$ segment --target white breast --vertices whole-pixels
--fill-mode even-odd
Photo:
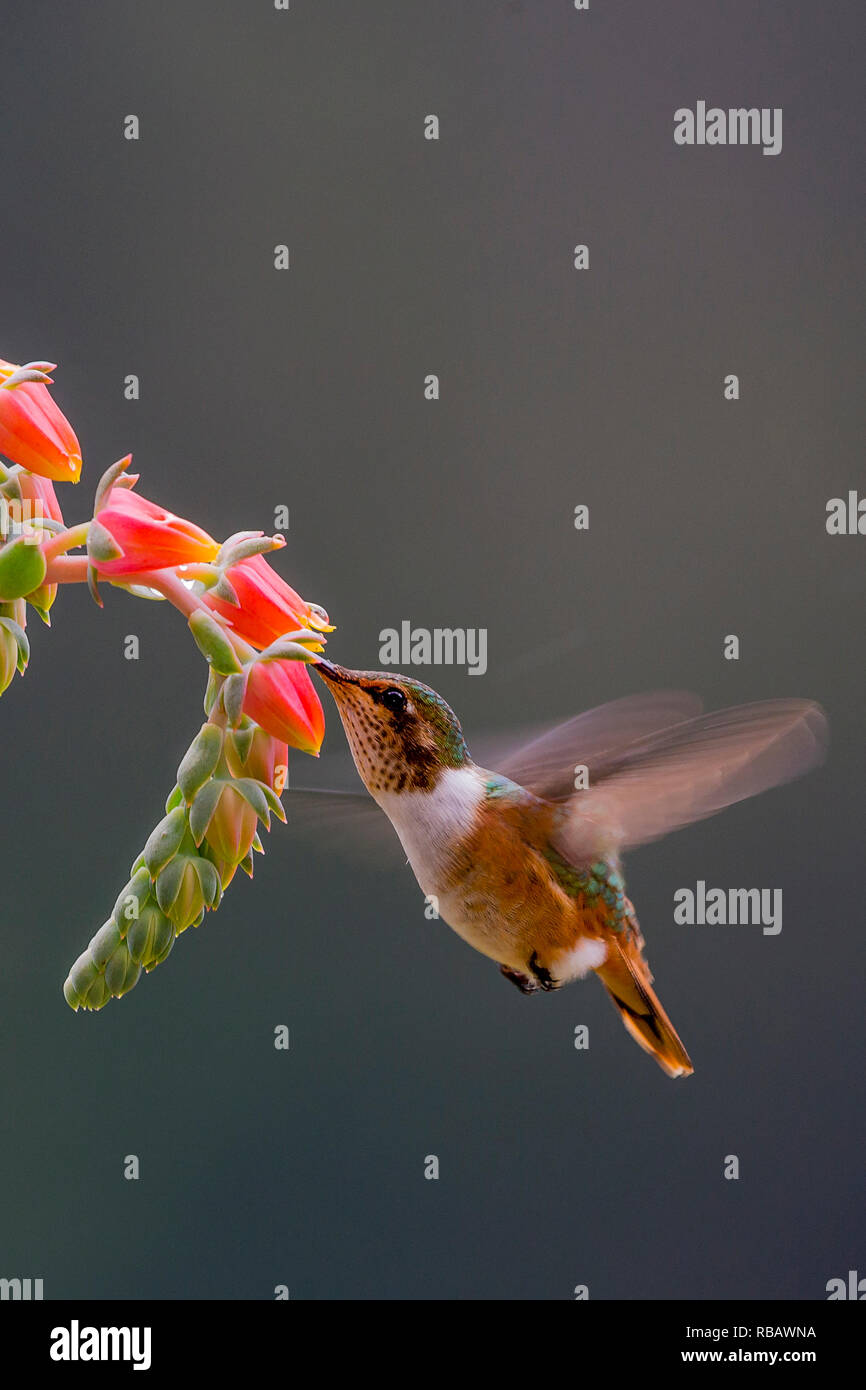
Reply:
[[[485,783],[476,767],[443,770],[432,791],[382,792],[376,799],[391,821],[400,839],[419,884],[425,894],[438,894],[453,856],[454,845],[473,829],[478,810],[485,797]]]

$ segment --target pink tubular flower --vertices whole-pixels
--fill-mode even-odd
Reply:
[[[53,364],[45,363],[28,364],[22,368],[0,359],[0,452],[12,462],[42,477],[56,481],[79,482],[82,463],[80,445],[70,424],[54,401],[48,389],[51,379],[45,372],[53,369]]]
[[[284,660],[272,662],[255,662],[251,667],[242,711],[277,740],[317,756],[324,736],[324,716],[321,704],[305,666],[299,661]]]
[[[217,542],[190,521],[175,515],[125,487],[114,486],[94,519],[121,552],[120,556],[105,559],[99,558],[99,549],[105,537],[97,536],[90,557],[100,574],[113,578],[196,562],[207,562],[213,559],[219,548]]]
[[[47,478],[28,472],[16,474],[23,501],[32,503],[33,525],[38,526],[39,514],[63,524],[62,512],[52,482]]]
[[[203,597],[208,607],[231,624],[232,630],[254,647],[262,649],[289,631],[305,628],[320,631],[331,630],[324,610],[305,602],[272,568],[262,554],[241,561],[227,570],[227,577],[239,598],[239,608],[207,591]]]

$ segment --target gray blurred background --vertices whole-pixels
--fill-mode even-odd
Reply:
[[[72,1014],[60,993],[68,967],[106,916],[173,782],[175,766],[200,721],[204,666],[175,613],[108,589],[101,614],[81,587],[60,593],[51,633],[35,624],[31,669],[2,699],[4,758],[0,1276],[43,1277],[46,1297],[269,1298],[281,1283],[298,1299],[567,1299],[584,1283],[593,1298],[824,1298],[826,1280],[866,1266],[862,1211],[865,538],[827,536],[825,502],[863,484],[861,5],[743,0],[590,5],[401,0],[257,3],[8,0],[3,17],[0,357],[57,359],[56,394],[84,445],[84,483],[63,496],[68,521],[85,520],[101,470],[132,449],[143,492],[221,536],[241,527],[273,528],[275,505],[292,508],[281,572],[339,624],[328,653],[346,665],[377,666],[380,628],[412,624],[488,628],[489,672],[420,671],[459,711],[469,740],[661,685],[696,689],[711,708],[771,696],[809,695],[827,707],[833,744],[822,771],[632,855],[626,867],[660,994],[695,1062],[695,1077],[674,1084],[634,1046],[595,981],[525,1000],[441,923],[428,922],[411,872],[392,859],[352,864],[335,840],[276,826],[252,883],[238,877],[218,914],[180,940],[168,962],[100,1014]],[[672,113],[696,103],[784,108],[784,150],[676,148]],[[674,926],[673,892],[702,878],[708,885],[783,888],[784,928]],[[328,752],[345,748],[335,710],[325,694]],[[274,244],[289,244],[291,271],[273,270]],[[424,401],[423,377],[440,374],[441,401]],[[577,242],[590,245],[590,271],[571,268]],[[292,779],[314,782],[312,762],[297,754]],[[122,659],[126,633],[141,637],[140,661]],[[741,637],[740,662],[721,657],[727,633]],[[740,402],[722,399],[727,373],[740,375]],[[291,1051],[274,1051],[273,1028],[290,1026]],[[141,401],[122,397],[129,372],[141,376]],[[725,1155],[740,1156],[740,1181],[723,1180]],[[128,1153],[140,1156],[140,1182],[121,1176]],[[428,113],[442,122],[438,144],[422,139]],[[592,511],[588,533],[572,528],[578,502]],[[440,1181],[423,1179],[425,1155],[439,1156]],[[578,1023],[590,1026],[590,1051],[573,1049]],[[141,121],[139,142],[122,138],[128,113]]]

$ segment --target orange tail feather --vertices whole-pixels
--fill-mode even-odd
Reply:
[[[680,1038],[651,986],[652,976],[637,944],[623,945],[614,943],[604,964],[596,972],[604,984],[628,1031],[642,1048],[652,1055],[669,1077],[691,1075],[694,1069]]]

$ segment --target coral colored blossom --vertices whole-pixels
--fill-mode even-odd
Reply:
[[[295,659],[271,662],[255,662],[251,668],[243,708],[244,712],[276,739],[308,753],[318,754],[324,735],[324,716],[321,704],[305,665]]]
[[[227,570],[227,576],[238,597],[239,607],[218,597],[210,590],[202,597],[211,610],[231,623],[232,630],[253,646],[262,649],[288,632],[302,628],[321,630],[327,626],[327,615],[320,609],[306,602],[273,570],[262,554],[241,561]]]
[[[127,576],[147,571],[212,560],[219,549],[217,542],[195,524],[168,511],[127,488],[114,486],[96,518],[122,552],[120,557],[93,561],[100,574],[110,578]]]
[[[55,481],[79,482],[82,463],[80,445],[72,427],[55,402],[46,384],[40,381],[26,381],[10,387],[7,383],[19,369],[16,365],[0,359],[0,454],[29,471]]]

